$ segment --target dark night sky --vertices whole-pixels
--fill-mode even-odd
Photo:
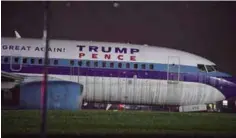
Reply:
[[[90,40],[95,41],[128,42],[139,44],[145,44],[161,46],[182,50],[202,56],[216,63],[221,70],[236,76],[235,56],[236,48],[236,2],[119,2],[119,8],[114,8],[112,2],[69,2],[51,2],[52,17],[51,20],[51,38],[56,39]],[[22,37],[41,38],[43,26],[43,7],[42,2],[2,2],[2,37],[9,37],[14,36],[14,28],[18,31]]]

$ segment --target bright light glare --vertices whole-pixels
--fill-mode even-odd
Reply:
[[[228,101],[227,100],[223,100],[223,105],[226,106],[228,105]]]
[[[115,8],[119,7],[119,3],[115,2],[114,1],[113,5]]]

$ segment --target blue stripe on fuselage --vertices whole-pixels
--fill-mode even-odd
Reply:
[[[109,61],[105,61],[107,66],[106,68],[102,67],[102,62],[105,62],[96,60],[98,63],[98,67],[95,67],[97,68],[108,69],[131,70],[135,70],[154,71],[161,71],[166,72],[167,70],[167,64],[149,63],[135,62],[137,63],[131,62],[125,62]],[[86,64],[87,61],[89,61],[91,62],[89,68],[95,68],[94,64],[95,60],[84,60],[73,59],[74,63],[74,65],[71,65],[71,63],[72,59],[64,59],[50,58],[50,63],[49,63],[51,67],[60,67],[58,66],[65,67],[87,67]],[[13,57],[13,62],[14,64],[18,64],[21,62],[23,62],[23,58],[27,58],[27,62],[22,64],[25,66],[30,65],[44,66],[42,65],[43,61],[40,65],[39,60],[40,59],[44,60],[42,58],[28,57],[16,57],[21,59],[15,62],[14,59],[15,57]],[[180,73],[189,73],[206,74],[206,72],[203,72],[201,71],[195,66],[180,65]],[[209,76],[230,77],[228,74],[216,71],[212,71],[214,72],[208,72],[207,75]],[[2,63],[7,64],[11,63],[10,62],[10,57],[8,56],[2,56]],[[152,64],[155,67],[152,69],[148,69],[150,68],[145,69],[142,69],[141,65],[144,64],[148,67]],[[112,62],[114,63],[114,67],[112,68],[111,69],[108,65]],[[130,64],[130,68],[128,69],[126,68],[126,64],[128,63]],[[78,65],[78,61],[82,61],[82,66],[80,66]],[[118,67],[118,63],[122,63],[122,68],[120,68]],[[138,64],[138,68],[136,69],[134,69],[134,64]],[[176,72],[178,71],[176,68],[175,70],[171,70],[171,72]],[[31,64],[31,59],[35,60],[33,64]],[[58,61],[58,64],[54,64],[55,59],[56,60]],[[3,59],[8,58],[8,60],[6,63]]]
[[[101,66],[103,61],[98,61],[99,67],[94,68],[93,63],[96,61],[86,60],[82,60],[83,64],[80,68],[77,62],[81,60],[74,60],[74,65],[70,65],[71,59],[56,59],[50,58],[50,64],[48,70],[49,74],[62,75],[72,75],[93,76],[114,77],[118,77],[133,78],[134,75],[137,75],[138,78],[143,79],[147,78],[152,79],[158,79],[167,80],[167,64],[144,63],[135,62],[131,63],[130,70],[126,68],[125,64],[130,62],[125,62],[105,61],[107,65],[111,62],[115,63],[114,64],[114,68],[110,68],[108,67],[104,68]],[[216,82],[218,80],[214,80],[210,77],[228,77],[228,74],[222,73],[217,71],[208,73],[199,71],[197,67],[191,66],[180,65],[180,81],[196,82],[210,85],[222,91],[219,86],[222,86],[220,81]],[[15,71],[11,70],[10,65],[10,56],[8,62],[4,61],[5,56],[2,56],[2,70],[9,72],[28,73],[42,74],[44,65],[39,63],[39,58],[28,57],[27,63],[22,64],[22,69],[19,71]],[[23,60],[14,61],[14,57],[12,62],[17,64],[12,64],[12,68],[19,69],[19,63]],[[152,64],[154,65],[154,69],[141,69],[141,64],[148,66]],[[86,61],[90,61],[92,66],[88,67],[85,67]],[[133,69],[133,64],[139,64],[138,69]],[[231,90],[228,94],[224,93],[225,96],[232,95]],[[118,68],[118,63],[122,63],[122,68]],[[54,64],[54,60],[59,60],[57,65]],[[34,64],[31,64],[31,59],[34,59]],[[174,73],[173,76],[176,77],[177,73]],[[74,71],[72,72],[72,67]],[[174,71],[176,70],[171,70]]]

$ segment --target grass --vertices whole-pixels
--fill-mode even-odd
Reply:
[[[232,114],[198,113],[178,113],[156,112],[125,111],[114,112],[112,111],[48,111],[47,132],[52,133],[119,133],[140,133],[181,132],[192,132],[197,133],[201,132],[214,133],[218,132],[219,133],[233,133],[236,129],[236,114]],[[6,111],[2,110],[2,134],[17,133],[38,133],[40,125],[40,111],[30,110],[26,111],[20,110],[10,110]]]

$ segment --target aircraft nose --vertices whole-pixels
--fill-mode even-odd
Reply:
[[[221,78],[220,84],[220,88],[225,96],[226,98],[227,100],[227,98],[236,97],[236,77],[224,77],[226,78]]]
[[[224,79],[232,83],[236,84],[236,77],[225,77],[222,79]]]

